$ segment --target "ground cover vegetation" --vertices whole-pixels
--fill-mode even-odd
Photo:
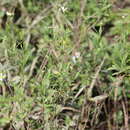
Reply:
[[[1,25],[0,32],[0,129],[3,130],[55,130],[129,130],[130,126],[130,51],[130,4],[129,0],[46,0],[0,0],[0,21]]]

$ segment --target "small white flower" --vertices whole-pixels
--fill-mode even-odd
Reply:
[[[74,56],[72,56],[72,60],[75,64],[77,61],[77,60],[81,58],[80,52],[75,52]]]
[[[63,6],[61,6],[60,9],[63,13],[67,11],[67,8]]]
[[[1,72],[0,73],[0,81],[2,81],[6,78],[6,74]]]
[[[80,56],[80,52],[75,52],[75,57],[78,59]]]
[[[123,15],[122,18],[124,19],[126,16]]]
[[[74,56],[72,56],[72,60],[75,64],[76,62],[76,57]]]
[[[7,11],[6,14],[9,16],[13,16],[14,14]]]

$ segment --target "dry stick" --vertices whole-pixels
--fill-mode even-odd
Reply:
[[[128,103],[125,90],[123,87],[123,92],[124,100],[123,104],[124,102],[124,108],[123,109],[125,118],[124,119],[125,123],[125,127],[129,129],[128,127],[130,126],[128,126],[129,122],[128,110],[129,106],[128,108]],[[127,129],[126,128],[126,130],[127,130]]]
[[[71,89],[71,91],[74,91],[76,88],[77,90],[77,88],[81,83],[79,80]]]
[[[35,25],[39,23],[40,21],[41,23],[41,19],[42,20],[46,17],[47,17],[49,13],[52,6],[50,5],[47,7],[39,13],[40,14],[36,16],[32,22],[31,25],[28,26],[27,33],[27,37],[25,41],[27,42],[25,43],[29,43],[29,42],[31,35],[30,33],[31,29],[35,27]],[[27,45],[28,47],[28,44]]]
[[[50,48],[52,51],[52,52],[56,58],[57,62],[58,60],[60,55],[55,49],[54,44],[49,44]]]
[[[87,95],[88,99],[90,99],[92,95],[92,91],[96,82],[97,78],[99,74],[99,72],[100,72],[105,60],[105,57],[104,57],[100,65],[99,64],[99,68],[95,74],[94,78],[93,79],[89,88],[88,87]]]
[[[38,53],[39,54],[41,52],[43,47],[41,47],[41,48],[38,52],[37,56],[35,57],[32,63],[28,77],[26,78],[23,84],[23,87],[26,88],[27,87],[27,83],[30,79],[31,78],[35,67],[39,57]]]
[[[46,54],[40,67],[41,72],[43,69],[44,71],[44,69],[48,62],[48,59],[46,57],[50,55],[51,51],[51,49],[49,48]],[[39,73],[36,75],[36,79],[39,81],[40,81],[43,73]]]
[[[66,110],[67,111],[79,112],[78,113],[81,111],[72,107],[64,107],[60,110],[62,111]]]
[[[76,100],[77,96],[78,98],[79,96],[87,86],[83,86],[77,93],[74,98],[73,97],[72,103]]]
[[[47,16],[48,16],[48,12],[49,13],[52,6],[50,4],[49,6],[44,9],[44,10],[39,13],[40,14],[36,16],[36,19],[35,17],[32,23],[29,27],[30,30],[32,28],[35,27],[36,23],[37,24]]]
[[[33,71],[36,65],[37,61],[39,57],[38,55],[33,61],[32,66],[31,64],[31,68],[29,74],[29,75],[25,80],[23,84],[23,87],[26,88],[28,86],[26,86],[28,81],[29,81],[33,73]]]
[[[116,123],[117,117],[116,108],[117,110],[117,101],[118,91],[119,87],[122,82],[124,76],[118,76],[117,79],[113,84],[115,86],[114,95],[114,110],[115,112],[113,114],[114,123],[113,123],[115,127],[115,129],[118,129],[118,124]]]
[[[125,126],[125,130],[129,130],[128,119],[129,121],[128,116],[125,106],[125,103],[122,101],[123,110],[124,114],[124,120]]]
[[[41,81],[43,73],[45,73],[43,71],[48,62],[48,59],[44,59],[40,68],[41,72],[42,73],[38,74],[37,79],[36,77],[37,81]]]

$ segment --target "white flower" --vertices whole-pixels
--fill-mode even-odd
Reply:
[[[75,64],[76,62],[76,57],[74,56],[72,56],[72,60]]]
[[[9,16],[13,16],[14,14],[10,12],[7,11],[6,14]]]
[[[63,6],[60,6],[60,7],[59,11],[60,9],[63,13],[67,11],[67,8]]]
[[[75,52],[75,57],[78,59],[80,56],[80,52]]]
[[[77,60],[81,58],[80,53],[81,52],[74,52],[76,53],[72,56],[72,60],[75,64],[77,61]]]
[[[2,81],[6,78],[6,74],[1,72],[0,73],[0,81]]]

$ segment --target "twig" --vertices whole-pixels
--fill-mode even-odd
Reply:
[[[23,87],[26,88],[27,86],[27,82],[29,81],[33,74],[34,69],[36,66],[36,64],[40,56],[39,53],[41,52],[43,47],[41,47],[41,48],[38,52],[36,57],[34,59],[31,65],[30,71],[28,76],[25,80],[23,84]]]
[[[72,104],[76,99],[83,91],[86,87],[87,86],[83,86],[77,93],[72,101]]]
[[[60,110],[62,111],[66,110],[67,111],[79,112],[78,113],[81,111],[71,107],[64,107]]]
[[[33,73],[33,71],[36,65],[37,61],[39,57],[38,55],[33,61],[30,69],[29,75],[25,80],[23,84],[23,87],[26,88],[28,86],[26,86],[28,81],[29,81]]]
[[[43,71],[48,62],[48,59],[46,57],[50,55],[51,51],[50,47],[46,54],[40,66],[40,70],[42,70],[38,72],[40,73],[38,73],[37,72],[36,78],[39,82],[40,81],[42,77],[42,74],[44,73],[41,73],[39,72],[44,72]]]
[[[92,91],[96,82],[97,78],[99,74],[99,72],[100,72],[105,60],[105,57],[104,57],[100,65],[99,64],[99,68],[95,74],[95,75],[92,81],[90,86],[87,91],[87,95],[88,99],[90,99],[92,95]]]
[[[76,88],[77,90],[77,88],[81,83],[79,80],[71,89],[71,91],[74,91]]]
[[[42,21],[40,20],[42,20],[49,15],[47,14],[49,13],[52,6],[50,5],[47,7],[39,13],[40,14],[36,16],[32,22],[31,25],[28,25],[27,34],[26,40],[24,41],[28,44],[26,45],[28,48],[28,45],[31,35],[30,33],[32,28],[34,28],[37,23],[38,25],[38,23]]]
[[[129,130],[128,119],[129,121],[128,116],[126,109],[125,104],[122,100],[123,111],[124,113],[124,120],[125,126],[125,130]]]
[[[50,10],[52,6],[50,5],[47,7],[39,13],[40,14],[36,16],[36,19],[35,17],[32,23],[29,27],[29,30],[34,27],[35,27],[36,23],[37,24],[47,16],[50,11]]]

